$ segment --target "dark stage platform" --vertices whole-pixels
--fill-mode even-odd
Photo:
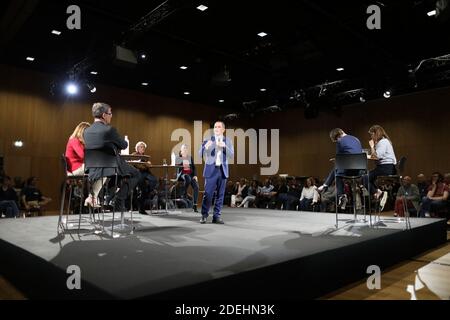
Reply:
[[[71,231],[63,235],[57,235],[56,226],[58,217],[43,217],[0,221],[0,273],[30,298],[138,298],[190,300],[195,299],[307,299],[316,298],[356,280],[369,277],[366,273],[368,265],[379,265],[382,269],[444,243],[446,239],[446,221],[437,219],[411,219],[412,230],[404,231],[404,224],[387,222],[386,227],[372,228],[362,225],[351,226],[329,233],[335,222],[335,214],[249,209],[223,209],[224,225],[210,224],[202,225],[198,223],[200,216],[191,212],[183,212],[157,216],[136,216],[135,233],[119,239],[91,234],[86,229],[81,232]],[[66,284],[69,275],[65,271],[70,264],[80,266],[82,279],[81,290],[68,290]],[[342,226],[353,216],[341,214],[340,220]]]

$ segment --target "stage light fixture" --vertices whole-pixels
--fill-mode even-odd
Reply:
[[[256,34],[261,37],[261,38],[267,36],[268,34],[264,32],[259,32],[261,33]]]
[[[427,14],[429,17],[437,15],[436,14],[436,10],[431,10],[433,11],[429,11]]]
[[[386,99],[391,97],[391,92],[389,91],[385,91],[383,95],[384,99],[385,97]]]
[[[345,70],[343,69],[345,68],[340,67],[336,69],[336,70],[340,72]]]
[[[27,57],[26,60],[32,62],[36,59],[33,57]]]
[[[207,10],[209,8],[207,6],[203,5],[199,5],[197,8],[198,10],[203,11]]]
[[[61,35],[61,32],[57,30],[52,30],[52,32],[51,33],[55,35],[59,35],[57,36]]]
[[[99,73],[95,71],[91,71],[90,74],[95,75],[97,75]]]
[[[87,83],[87,86],[89,90],[91,93],[95,93],[97,89],[96,88],[93,84]]]
[[[74,83],[68,83],[66,86],[66,92],[70,95],[74,95],[78,93],[78,86]]]
[[[188,69],[188,67],[183,65],[184,66],[180,66],[180,69],[184,70]]]
[[[221,99],[217,101],[219,101],[219,103],[224,103],[224,101],[225,100]]]
[[[185,90],[184,95],[190,95],[190,92],[186,91]]]

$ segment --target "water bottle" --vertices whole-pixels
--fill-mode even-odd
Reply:
[[[121,150],[121,154],[124,155],[129,155],[129,140],[127,135],[125,135],[124,139],[127,143],[127,147],[125,149]]]
[[[175,165],[176,157],[175,153],[173,152],[172,151],[171,158],[171,166],[174,166]]]

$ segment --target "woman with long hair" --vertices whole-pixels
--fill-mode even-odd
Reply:
[[[369,181],[371,194],[375,197],[376,200],[380,199],[380,209],[383,210],[387,200],[387,192],[380,190],[375,184],[377,177],[382,176],[396,175],[396,167],[397,161],[392,142],[390,138],[384,129],[384,128],[379,125],[373,125],[368,132],[371,138],[369,142],[370,148],[371,149],[370,158],[376,161],[376,168],[369,172]]]
[[[75,176],[84,174],[84,147],[85,143],[83,138],[84,130],[91,125],[87,122],[82,122],[78,124],[69,138],[68,142],[67,142],[65,154],[67,162],[67,174],[70,175],[75,175]]]

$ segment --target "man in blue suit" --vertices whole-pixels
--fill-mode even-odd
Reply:
[[[202,157],[206,155],[205,165],[203,174],[205,179],[205,190],[202,205],[202,217],[200,221],[202,224],[206,223],[214,194],[216,192],[214,211],[212,223],[224,224],[221,214],[227,180],[229,176],[228,163],[228,158],[232,158],[234,155],[234,151],[232,143],[223,135],[225,131],[225,124],[221,121],[217,121],[214,125],[214,135],[210,139],[203,142],[200,152],[200,156]]]

